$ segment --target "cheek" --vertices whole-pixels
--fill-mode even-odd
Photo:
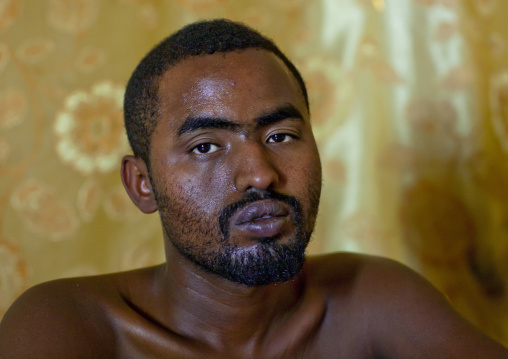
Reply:
[[[168,193],[170,197],[178,198],[178,202],[189,210],[202,212],[210,215],[215,214],[222,209],[225,203],[225,198],[227,198],[227,180],[221,175],[221,171],[217,170],[209,171],[195,171],[186,172],[177,170],[173,173],[178,174],[169,179],[168,188],[173,188],[172,195]]]
[[[318,208],[314,208],[318,205],[321,191],[322,181],[321,166],[319,158],[316,152],[316,155],[302,156],[299,161],[286,167],[287,172],[287,183],[288,191],[299,199],[304,210],[308,214],[312,216],[311,212],[315,212]]]
[[[296,190],[302,193],[306,193],[310,187],[315,187],[317,183],[321,184],[321,166],[319,158],[316,152],[316,155],[301,156],[295,161],[291,161],[291,163],[286,163],[284,171],[286,175],[287,183]]]

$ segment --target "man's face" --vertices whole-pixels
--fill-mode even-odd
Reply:
[[[159,89],[160,105],[160,120],[151,138],[150,169],[151,180],[165,233],[167,251],[175,248],[184,256],[199,266],[229,280],[251,286],[287,280],[299,273],[304,261],[304,252],[315,224],[321,187],[321,167],[305,101],[297,81],[281,61],[273,54],[263,50],[250,49],[245,51],[192,57],[177,64],[162,77]]]

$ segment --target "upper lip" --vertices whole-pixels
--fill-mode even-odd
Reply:
[[[260,200],[249,204],[243,207],[234,215],[232,219],[232,223],[236,225],[240,225],[248,223],[261,218],[264,216],[277,217],[283,217],[288,215],[289,211],[284,203],[274,200],[267,199],[263,200]]]

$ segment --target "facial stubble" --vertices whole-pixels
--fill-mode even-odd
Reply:
[[[175,198],[171,198],[164,192],[154,190],[157,204],[163,228],[170,242],[182,255],[202,269],[231,281],[248,286],[259,286],[277,282],[284,282],[299,274],[305,261],[305,250],[312,234],[319,204],[320,186],[309,190],[309,206],[308,213],[304,216],[300,203],[295,197],[282,194],[272,191],[250,192],[241,199],[224,207],[218,216],[213,217],[196,208],[183,208],[177,205],[184,203],[188,207],[188,201],[179,201]],[[245,247],[236,245],[230,239],[231,217],[248,204],[262,199],[269,199],[282,202],[291,208],[290,219],[294,228],[292,236],[284,243],[279,243],[278,238],[259,238],[254,246]],[[193,241],[189,238],[199,238]]]

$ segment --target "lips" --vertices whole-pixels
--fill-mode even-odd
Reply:
[[[285,204],[279,201],[268,199],[257,201],[243,207],[231,218],[231,222],[234,229],[244,232],[248,236],[260,238],[273,237],[277,236],[282,231],[284,226],[289,220],[289,210]]]

